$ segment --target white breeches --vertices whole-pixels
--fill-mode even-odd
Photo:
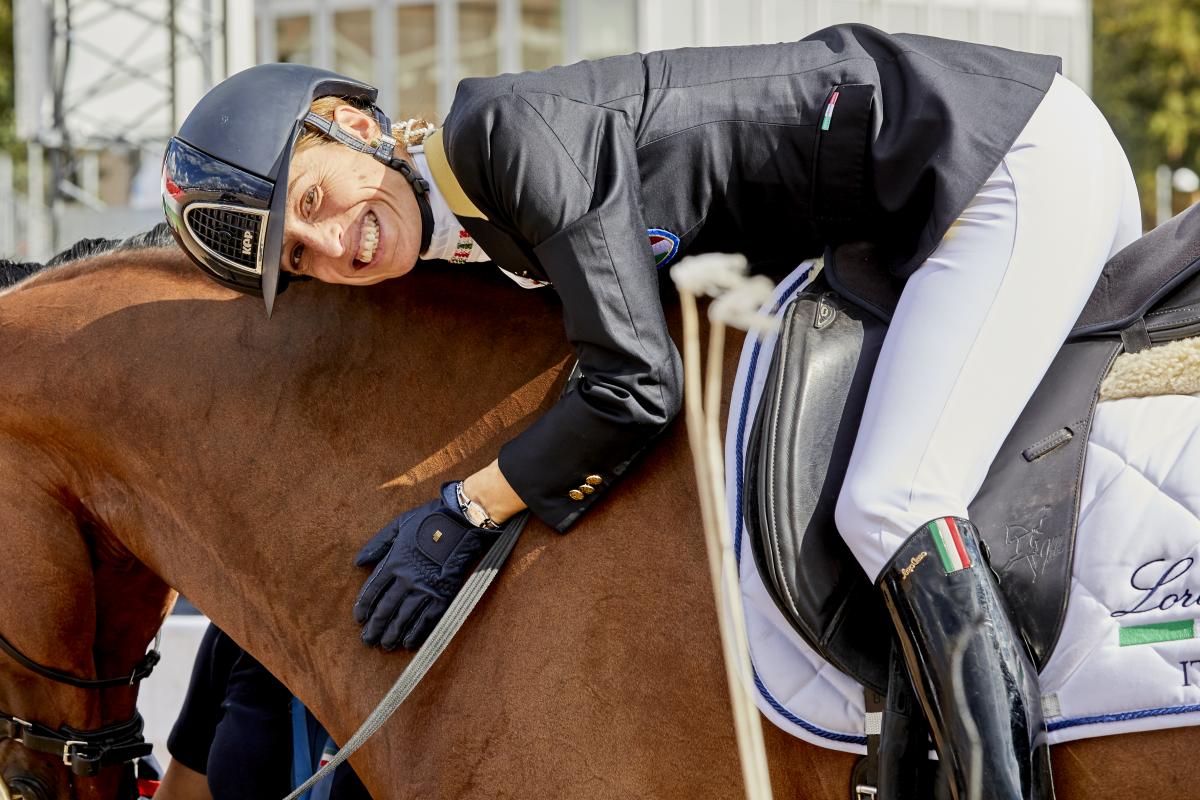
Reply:
[[[872,581],[902,542],[927,520],[946,515],[965,516],[999,448],[1081,312],[1107,259],[1141,234],[1140,210],[1131,167],[1105,119],[1082,90],[1060,75],[1003,160],[936,249],[907,282],[882,348],[836,511],[838,529]]]

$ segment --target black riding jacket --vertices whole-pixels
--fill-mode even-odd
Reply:
[[[475,209],[458,215],[465,228],[501,267],[551,280],[562,301],[567,334],[577,352],[584,377],[570,393],[500,451],[499,468],[538,517],[562,531],[607,490],[635,456],[669,423],[681,405],[681,366],[664,321],[656,266],[647,232],[654,228],[679,238],[678,253],[743,252],[754,262],[796,264],[841,241],[868,240],[878,245],[884,267],[902,280],[920,265],[999,163],[1040,102],[1060,67],[1059,58],[914,35],[890,35],[864,25],[841,25],[792,43],[633,54],[535,72],[462,81],[440,136],[450,169]]]

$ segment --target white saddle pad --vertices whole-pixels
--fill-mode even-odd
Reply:
[[[1040,679],[1051,742],[1199,724],[1200,714],[1200,566],[1200,454],[1200,396],[1172,395],[1109,401],[1099,404],[1087,451],[1069,606],[1060,640]],[[852,753],[865,751],[864,694],[858,683],[828,664],[796,634],[772,601],[757,571],[743,524],[744,451],[769,366],[775,335],[746,338],[734,387],[726,443],[727,486],[759,708],[775,725],[811,743]],[[776,289],[776,305],[783,306],[815,276],[815,264],[806,261]],[[1032,557],[1036,557],[1038,531],[1030,531]]]

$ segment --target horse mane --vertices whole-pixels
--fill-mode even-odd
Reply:
[[[91,238],[82,239],[60,252],[44,263],[36,262],[22,262],[0,259],[0,289],[8,288],[47,270],[69,264],[82,259],[119,251],[133,251],[171,246],[175,242],[165,221],[146,231],[121,239]]]

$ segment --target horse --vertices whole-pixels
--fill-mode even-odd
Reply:
[[[0,550],[6,557],[0,592],[0,632],[33,661],[84,678],[128,673],[180,591],[287,685],[339,741],[346,741],[411,658],[363,646],[350,609],[366,572],[352,565],[357,547],[395,514],[432,496],[442,482],[471,473],[555,400],[572,362],[553,293],[519,291],[487,267],[426,267],[368,290],[300,283],[288,290],[268,322],[258,301],[212,285],[174,247],[148,247],[86,256],[37,273],[0,293]],[[741,783],[690,457],[682,424],[677,422],[565,537],[534,520],[489,593],[411,699],[351,761],[376,798],[588,797],[725,798],[739,795]],[[1186,729],[1076,742],[1054,748],[1061,797],[1118,798],[1137,793],[1164,799],[1191,796],[1190,754],[1200,734]],[[130,718],[137,687],[88,690],[57,685],[0,654],[0,710],[23,719],[86,730]],[[775,796],[846,800],[854,756],[813,747],[766,724],[764,730]],[[118,779],[115,767],[90,778],[73,777],[58,758],[0,741],[0,776],[29,800],[114,798]],[[731,347],[725,365],[732,373],[738,348]]]

